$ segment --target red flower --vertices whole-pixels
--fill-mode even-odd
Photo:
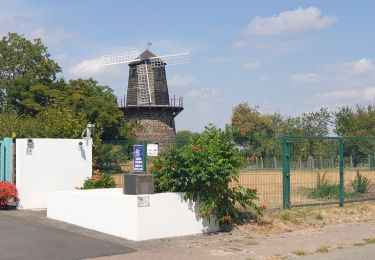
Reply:
[[[252,155],[250,156],[249,157],[250,162],[251,161],[255,161],[255,157]]]
[[[172,169],[175,170],[177,170],[177,164],[175,163],[172,164]]]
[[[0,205],[7,205],[9,200],[12,199],[18,199],[18,194],[17,189],[15,185],[9,182],[0,182]]]
[[[192,146],[192,151],[199,151],[201,148],[198,146]]]
[[[259,207],[263,210],[267,209],[267,206],[266,205],[262,205]]]

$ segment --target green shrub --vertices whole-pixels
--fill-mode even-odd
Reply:
[[[234,188],[229,188],[228,184],[233,181],[238,181],[238,170],[242,160],[237,149],[235,149],[232,140],[232,132],[228,126],[224,131],[210,125],[198,138],[192,138],[187,145],[180,148],[174,148],[162,158],[156,158],[150,171],[155,174],[155,188],[157,192],[185,192],[185,199],[189,199],[200,202],[200,207],[201,217],[208,219],[212,216],[216,216],[220,224],[236,223],[240,221],[240,208],[254,210],[259,217],[262,213],[262,208],[257,206],[254,202],[257,198],[256,189],[245,189],[240,187]]]
[[[91,189],[110,188],[114,188],[116,187],[116,183],[114,180],[113,176],[107,173],[102,173],[98,172],[94,173],[92,178],[85,179],[82,189]]]
[[[313,199],[339,199],[340,189],[340,188],[339,184],[330,184],[326,177],[326,172],[321,175],[318,171],[317,179],[317,183],[316,188],[315,188],[308,194],[308,198]],[[362,178],[368,179],[367,178],[362,176],[358,177],[358,171],[356,179],[352,182],[353,190],[353,192],[346,192],[345,195],[346,198],[356,198],[361,197],[362,192],[361,194],[358,189],[354,188],[354,185],[358,185],[358,187],[362,187],[365,186],[369,188],[372,186],[366,186],[366,184],[370,184]]]
[[[351,183],[352,188],[355,193],[363,194],[368,192],[373,186],[373,185],[372,181],[365,176],[363,176],[358,170],[356,173],[356,177]]]
[[[316,199],[322,198],[323,199],[338,199],[339,197],[339,185],[337,184],[330,184],[326,183],[328,184],[323,184],[319,186],[316,187],[308,196],[309,198]]]
[[[326,177],[326,172],[322,174],[318,171],[317,178],[317,183],[316,188],[311,191],[308,196],[308,198],[315,199],[335,199],[339,197],[339,185],[335,184],[329,184],[329,182]]]

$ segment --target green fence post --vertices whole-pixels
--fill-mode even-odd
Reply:
[[[143,161],[142,159],[143,165],[143,173],[146,173],[147,169],[147,142],[145,139],[142,144],[143,146]]]
[[[290,207],[290,143],[291,145],[290,140],[289,138],[284,136],[282,139],[283,160],[283,208],[285,209],[289,209]]]
[[[345,195],[344,186],[344,142],[343,138],[340,138],[339,141],[339,168],[340,180],[339,199],[339,205],[343,207]]]

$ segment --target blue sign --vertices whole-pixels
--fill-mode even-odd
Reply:
[[[133,152],[133,169],[134,173],[143,173],[143,145],[134,145]]]

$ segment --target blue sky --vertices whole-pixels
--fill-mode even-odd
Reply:
[[[144,50],[148,41],[152,41],[151,51],[158,55],[162,55],[190,51],[191,55],[190,64],[166,67],[170,95],[183,96],[185,109],[176,119],[177,130],[201,131],[209,122],[221,127],[230,122],[232,107],[243,101],[258,106],[262,113],[280,113],[284,115],[297,115],[324,107],[334,110],[343,105],[364,104],[372,103],[375,97],[375,35],[370,24],[375,24],[375,1],[291,1],[238,1],[193,1],[114,1],[76,0],[54,1],[0,0],[0,37],[10,31],[23,34],[29,39],[40,37],[48,47],[53,57],[63,68],[65,79],[94,77],[102,84],[110,86],[119,97],[126,93],[128,70],[127,64],[108,67],[99,67],[98,58],[103,55],[132,50]]]

